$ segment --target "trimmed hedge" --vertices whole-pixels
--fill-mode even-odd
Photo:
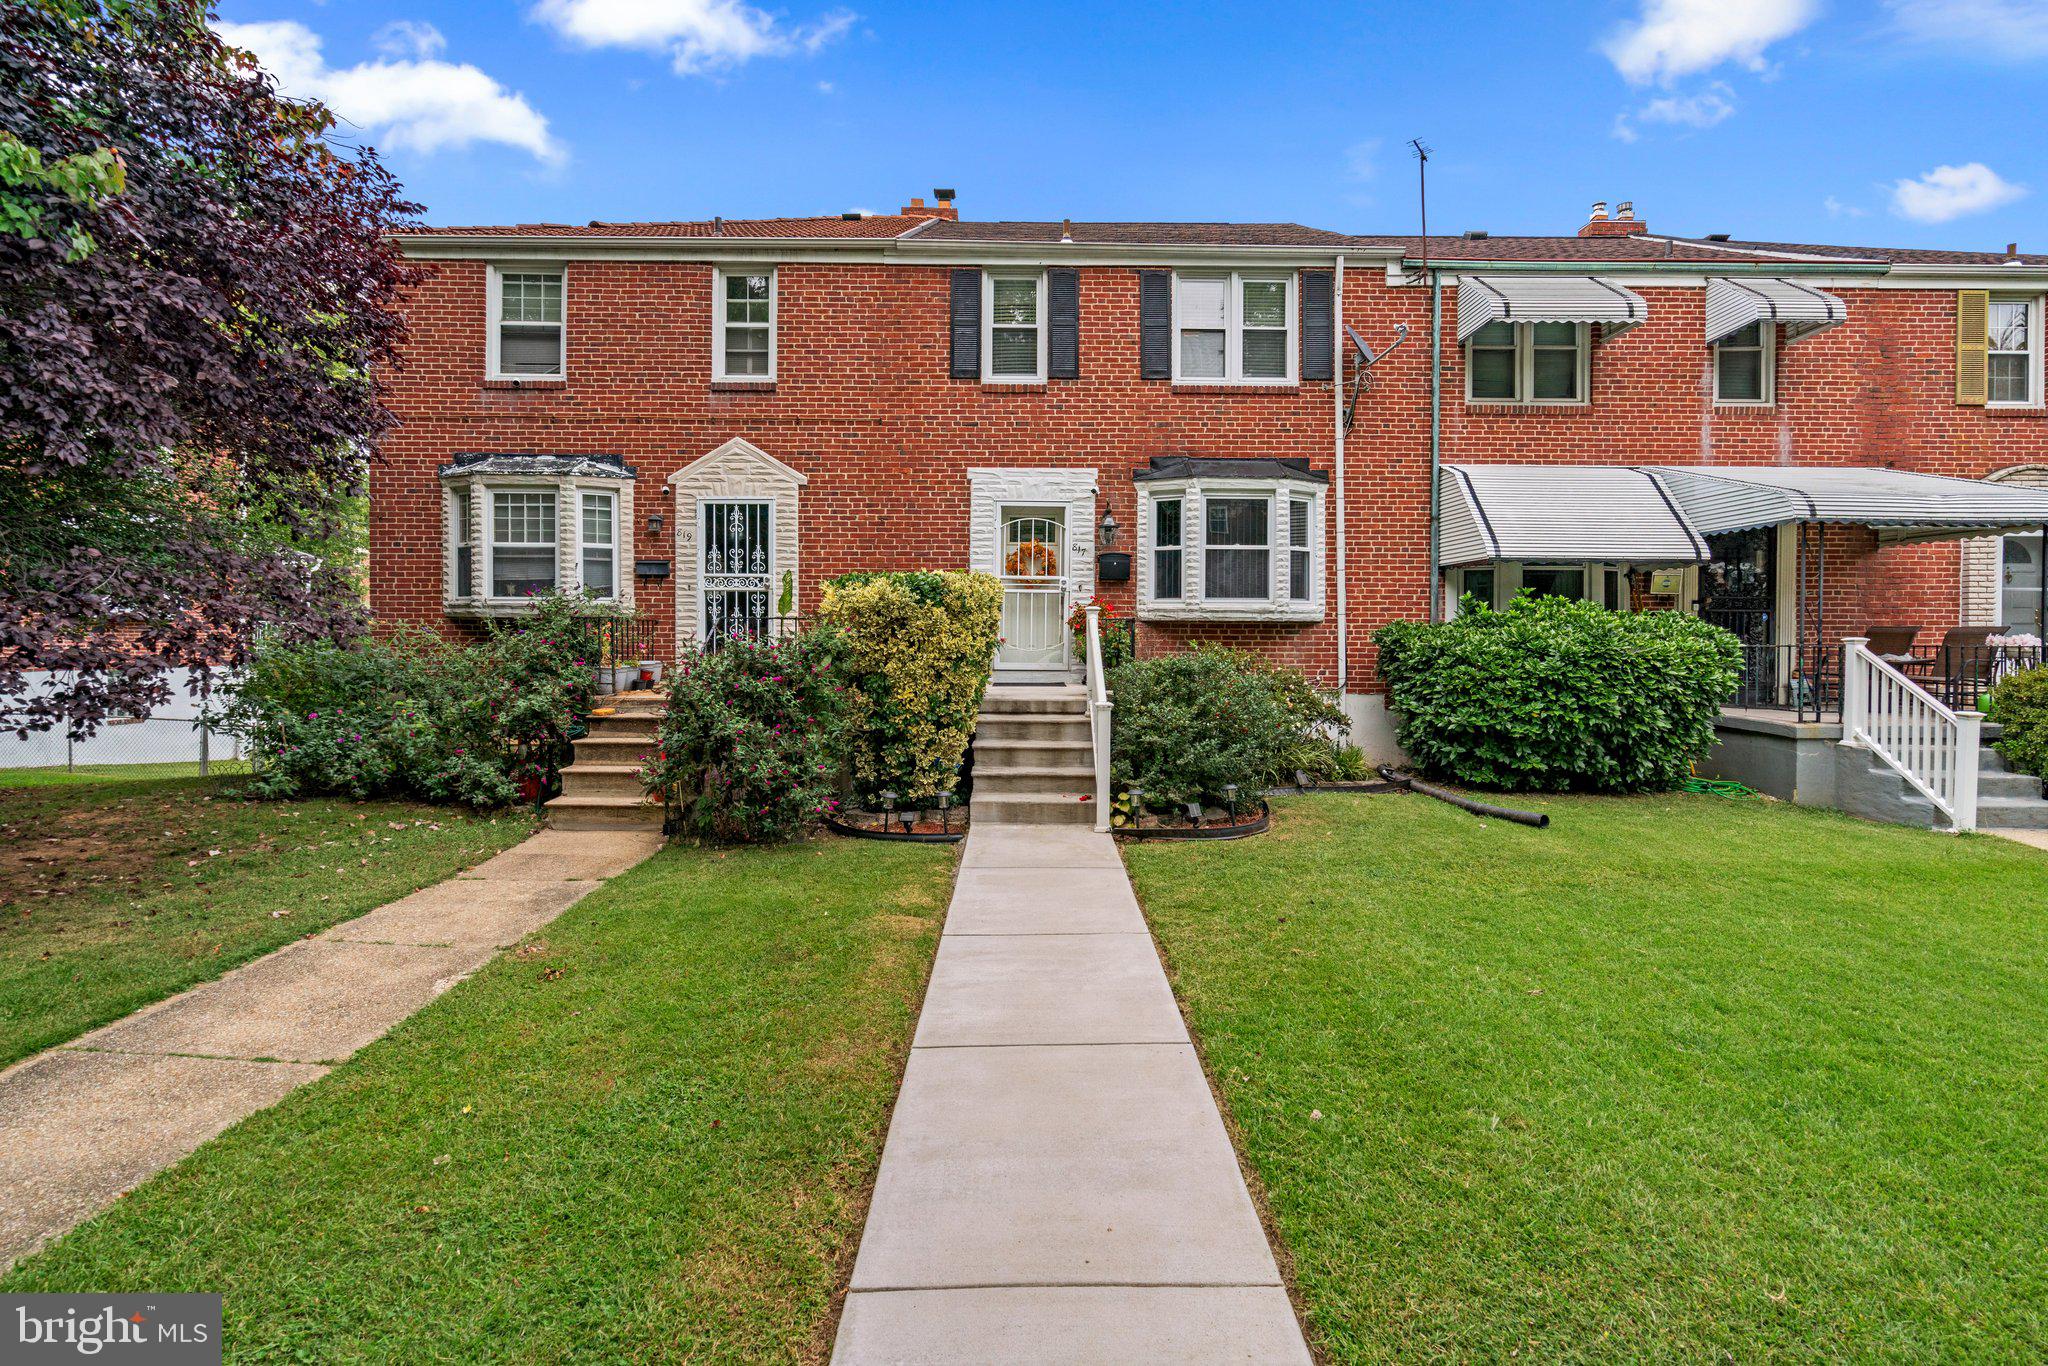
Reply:
[[[819,621],[839,632],[841,674],[849,689],[848,742],[850,764],[857,796],[870,803],[881,790],[895,791],[905,801],[921,800],[951,788],[970,742],[999,641],[1003,593],[1001,582],[987,573],[914,571],[898,573],[856,573],[825,581]]]
[[[1450,623],[1391,623],[1374,635],[1401,746],[1424,770],[1475,786],[1514,790],[1648,791],[1674,789],[1715,742],[1714,719],[1739,682],[1740,644],[1732,634],[1682,613],[1618,613],[1594,604],[1555,598],[1520,598],[1497,613],[1470,600]]]
[[[2035,667],[2009,676],[1984,695],[1983,710],[1987,719],[2004,727],[1993,747],[2019,771],[2039,776],[2048,776],[2048,667]]]

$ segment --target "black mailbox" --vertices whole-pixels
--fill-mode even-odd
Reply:
[[[671,562],[667,559],[643,559],[635,561],[635,576],[641,578],[661,579],[669,577],[671,572]]]
[[[1129,580],[1131,571],[1131,556],[1124,552],[1102,552],[1097,555],[1097,576],[1099,581],[1110,583],[1125,582]]]

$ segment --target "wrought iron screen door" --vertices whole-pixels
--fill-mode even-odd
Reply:
[[[762,636],[768,628],[773,578],[772,505],[765,501],[720,500],[701,503],[701,628],[705,642],[711,646],[723,639]]]
[[[998,566],[1005,590],[998,666],[1013,668],[1063,668],[1068,662],[1066,547],[1064,514],[1058,510],[1006,509],[998,542]]]

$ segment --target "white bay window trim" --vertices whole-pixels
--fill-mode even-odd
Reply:
[[[779,322],[778,273],[773,266],[727,265],[713,270],[712,344],[712,382],[773,384],[776,378]],[[766,332],[766,371],[731,371],[730,331],[738,329],[751,335]],[[765,320],[758,301],[730,298],[729,281],[766,279]],[[735,316],[734,304],[740,304],[743,316]]]
[[[1210,272],[1192,270],[1175,272],[1172,295],[1172,381],[1178,385],[1289,386],[1298,383],[1299,319],[1297,278],[1293,272],[1249,271]],[[1245,343],[1247,332],[1280,338],[1283,366],[1280,374],[1247,374]],[[1262,326],[1246,309],[1246,286],[1280,286],[1283,321],[1281,326]],[[1188,335],[1221,332],[1222,373],[1206,373],[1188,367]],[[1219,308],[1210,301],[1216,284],[1222,285],[1223,297]]]
[[[1184,480],[1150,480],[1139,483],[1139,534],[1137,616],[1144,620],[1318,622],[1325,616],[1327,485],[1309,480],[1203,477]],[[1253,550],[1264,552],[1263,592],[1254,597],[1213,594],[1211,570],[1211,550],[1240,559]],[[1252,543],[1247,535],[1212,544],[1209,508],[1217,501],[1260,502],[1263,544]],[[1161,543],[1159,508],[1167,503],[1179,506],[1179,544]],[[1307,557],[1307,596],[1294,597],[1296,558]],[[1305,539],[1295,533],[1295,505],[1303,505],[1306,517]],[[1178,564],[1179,582],[1161,582],[1160,570]]]
[[[631,553],[634,499],[632,470],[613,463],[575,457],[499,456],[472,460],[443,468],[444,609],[450,617],[516,617],[532,610],[535,593],[498,593],[500,552],[525,559],[525,568],[537,569],[538,551],[545,549],[551,578],[536,572],[521,582],[548,585],[555,593],[572,594],[585,591],[587,568],[601,553],[609,563],[611,590],[604,599],[630,609],[634,595]],[[551,538],[533,539],[532,517],[505,518],[499,495],[545,495],[552,503]],[[586,515],[602,509],[610,544],[585,534]],[[466,592],[462,573],[466,560],[470,572]]]
[[[486,272],[487,336],[486,376],[488,380],[545,383],[562,382],[566,377],[566,315],[567,311],[566,268],[561,264],[489,265]],[[516,334],[553,335],[556,343],[556,365],[547,371],[528,370],[508,372],[504,369],[504,340],[508,330]],[[539,308],[522,305],[517,317],[508,317],[505,304],[509,276],[511,284],[530,279],[543,295]],[[552,283],[552,299],[546,298],[548,282]],[[552,311],[553,319],[544,316]]]
[[[981,346],[982,382],[992,384],[1042,384],[1046,382],[1048,365],[1047,278],[1043,270],[991,270],[982,271]],[[1035,363],[1030,372],[997,369],[996,332],[1015,334],[1028,330],[1025,324],[996,319],[996,299],[999,281],[1006,284],[1031,283],[1035,301],[1029,330],[1034,333]]]

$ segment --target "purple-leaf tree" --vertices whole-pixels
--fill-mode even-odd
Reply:
[[[378,385],[404,330],[395,305],[409,273],[385,237],[418,213],[371,151],[336,147],[326,108],[284,100],[249,56],[224,45],[208,26],[211,4],[162,0],[8,0],[0,37],[0,730],[92,732],[109,714],[146,711],[167,698],[171,670],[234,667],[264,630],[331,636],[354,630],[360,615],[354,551],[369,450],[391,421]],[[53,687],[29,688],[32,672],[55,671]]]

